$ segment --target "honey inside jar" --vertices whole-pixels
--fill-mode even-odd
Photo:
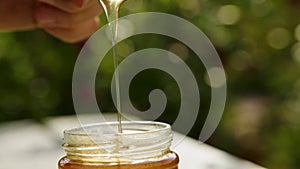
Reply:
[[[108,123],[95,124],[64,131],[64,140],[65,142],[63,146],[66,152],[66,156],[60,159],[58,165],[59,169],[178,169],[179,156],[170,150],[172,139],[172,132],[170,127],[168,124],[156,122],[123,122],[123,133],[121,134],[117,132],[118,123],[112,122]]]

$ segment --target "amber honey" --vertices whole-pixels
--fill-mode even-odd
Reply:
[[[111,123],[95,124],[65,131],[64,134],[64,140],[65,142],[63,146],[66,152],[66,156],[61,159],[58,164],[59,169],[178,169],[179,158],[178,155],[170,150],[172,139],[172,132],[170,127],[168,124],[156,122],[123,122],[123,133],[121,134],[117,132],[118,123]]]
[[[66,157],[62,158],[59,163],[59,169],[178,169],[178,157],[175,153],[171,153],[171,155],[165,159],[164,160],[146,161],[138,163],[131,163],[133,164],[127,163],[86,163],[71,161]]]

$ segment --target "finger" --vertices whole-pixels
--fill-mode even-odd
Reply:
[[[99,27],[99,19],[100,18],[96,17],[95,18],[88,21],[76,27],[72,28],[54,28],[48,27],[44,28],[47,32],[57,38],[62,40],[63,41],[71,43],[78,42],[87,38],[95,32]]]
[[[91,6],[92,5],[99,6],[97,7],[101,8],[101,6],[98,0],[37,0],[38,3],[41,2],[52,6],[67,12],[72,13],[76,13],[82,11],[82,10],[87,8]]]
[[[63,28],[68,28],[76,26],[101,14],[101,9],[96,6],[92,6],[86,9],[79,13],[69,13],[56,8],[48,5],[42,4],[37,7],[36,6],[35,14],[35,18],[38,26],[42,27]]]

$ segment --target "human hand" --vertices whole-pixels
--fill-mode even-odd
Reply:
[[[0,30],[5,31],[14,31],[29,30],[38,27],[43,29],[52,35],[64,41],[69,42],[77,42],[82,40],[88,37],[92,34],[98,29],[99,25],[99,21],[98,17],[102,10],[100,3],[96,0],[6,0],[0,0]]]
[[[98,16],[103,11],[98,0],[37,0],[34,15],[36,23],[38,27],[42,28],[50,34],[64,41],[69,42],[77,42],[86,38],[92,34],[98,29],[99,25],[99,20]]]

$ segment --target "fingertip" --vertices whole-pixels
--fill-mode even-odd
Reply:
[[[66,29],[59,28],[45,27],[44,30],[53,36],[62,41],[68,43],[75,43],[79,41],[76,37],[77,36],[69,36],[71,35],[66,32],[72,32]]]
[[[67,28],[49,27],[44,27],[45,31],[56,37],[61,40],[68,43],[74,43],[82,41],[87,39],[99,29],[99,25],[100,21],[98,17],[94,17],[94,18],[82,24],[75,27]]]
[[[97,15],[94,19],[94,28],[98,29],[100,26],[100,20],[98,16]]]
[[[85,0],[74,0],[75,5],[80,8],[83,7],[83,6],[85,2]]]

